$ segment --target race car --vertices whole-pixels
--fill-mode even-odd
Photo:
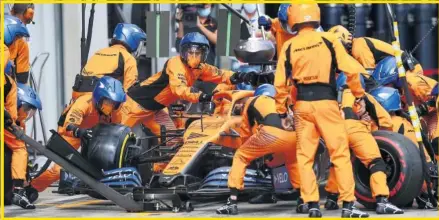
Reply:
[[[239,107],[242,99],[253,95],[253,91],[230,91],[222,96],[221,104],[214,107],[223,109],[216,115],[206,113],[190,123],[184,132],[182,145],[173,149],[161,149],[156,146],[152,146],[147,149],[142,149],[136,145],[137,140],[129,128],[119,125],[100,125],[94,128],[94,138],[89,146],[84,148],[82,155],[93,164],[96,168],[105,170],[104,178],[100,181],[124,194],[132,193],[135,201],[151,202],[151,208],[160,206],[177,211],[182,207],[170,205],[166,201],[175,201],[188,202],[187,206],[190,211],[190,201],[199,197],[216,197],[230,194],[227,185],[228,174],[232,161],[234,149],[240,146],[241,142],[239,135],[240,114]],[[395,205],[402,206],[407,204],[417,196],[421,189],[423,181],[421,172],[422,162],[416,146],[408,139],[400,134],[387,131],[378,131],[373,134],[380,148],[383,158],[387,165],[388,184],[391,192],[390,199]],[[259,194],[263,192],[274,192],[279,198],[295,199],[286,171],[283,165],[269,169],[264,163],[270,155],[257,160],[248,167],[245,179],[245,189],[242,193],[250,196]],[[368,208],[373,208],[375,203],[372,198],[369,183],[369,170],[354,157],[353,158],[356,186],[356,196],[359,202]],[[321,186],[326,183],[329,160],[323,140],[316,158],[315,171]],[[150,170],[141,169],[146,164],[150,164],[156,162],[166,162],[167,166],[162,173],[152,174]],[[97,198],[103,198],[78,181],[73,188]],[[178,136],[174,131],[164,132],[162,139],[168,136]],[[143,153],[151,149],[156,150],[159,155],[153,156]]]

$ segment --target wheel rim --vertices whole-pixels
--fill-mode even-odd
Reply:
[[[380,152],[384,161],[384,162],[386,165],[386,170],[387,182],[390,187],[393,188],[393,187],[396,183],[399,177],[399,163],[397,159],[390,153],[388,151],[384,149],[380,149]]]
[[[390,152],[386,150],[381,148],[380,151],[381,155],[386,166],[386,170],[385,173],[387,177],[387,183],[389,187],[389,189],[392,189],[396,184],[399,177],[400,170],[400,166],[398,161]],[[355,175],[357,176],[356,180],[356,184],[360,184],[370,189],[370,173],[369,169],[364,166],[359,160],[360,159],[356,159],[356,164],[354,172],[362,175]]]

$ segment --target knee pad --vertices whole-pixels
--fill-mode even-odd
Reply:
[[[374,158],[369,164],[368,168],[370,171],[370,173],[371,175],[377,172],[386,172],[386,165],[382,158]]]

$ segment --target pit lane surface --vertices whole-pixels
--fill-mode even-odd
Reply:
[[[5,209],[5,216],[8,217],[133,217],[135,218],[142,217],[227,217],[225,216],[220,216],[215,213],[215,209],[223,205],[225,201],[215,201],[211,200],[199,201],[193,201],[193,205],[195,210],[189,213],[183,211],[179,213],[175,213],[168,211],[151,211],[139,213],[130,213],[108,201],[94,199],[85,195],[78,195],[70,196],[55,194],[51,192],[57,188],[50,188],[42,193],[36,203],[38,209],[32,210],[24,210],[19,207],[13,206],[7,206]],[[255,205],[244,202],[240,202],[238,206],[240,214],[236,217],[308,217],[304,215],[295,214],[295,202],[291,201],[278,201],[277,204],[265,204]],[[428,210],[419,210],[415,208],[406,209],[404,215],[378,215],[373,211],[367,211],[372,217],[438,217],[438,211]],[[322,208],[324,217],[339,217],[341,211],[327,211]],[[325,203],[322,200],[321,204]],[[361,207],[361,205],[356,206]]]

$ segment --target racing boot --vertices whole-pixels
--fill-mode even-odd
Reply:
[[[238,213],[237,203],[237,199],[231,199],[231,197],[229,197],[226,204],[216,210],[216,213],[219,214],[233,215],[237,215]]]
[[[434,205],[431,201],[427,192],[422,192],[419,196],[415,198],[418,205],[418,209],[434,209],[437,207],[437,203],[435,207]]]
[[[344,218],[368,218],[369,216],[369,214],[358,209],[354,206],[354,202],[345,202],[344,200],[343,205],[341,217]]]
[[[265,194],[261,194],[250,199],[249,202],[251,204],[270,204],[277,203],[277,200],[274,194],[270,193],[263,193]]]
[[[382,196],[377,196],[376,199],[377,204],[376,211],[377,214],[403,214],[404,212],[403,210],[390,203],[386,197]]]
[[[309,217],[312,218],[321,218],[322,216],[318,202],[310,202],[306,205],[309,207]]]
[[[298,197],[297,202],[296,213],[301,214],[305,214],[310,213],[309,205],[308,203],[304,203],[303,199],[299,196],[299,199]]]
[[[326,210],[337,210],[339,209],[338,200],[338,196],[339,196],[338,194],[328,193],[328,195],[324,206]]]
[[[36,208],[35,205],[30,202],[27,196],[26,191],[24,188],[20,187],[15,187],[13,193],[12,203],[15,205],[22,207],[24,209],[34,209]]]

